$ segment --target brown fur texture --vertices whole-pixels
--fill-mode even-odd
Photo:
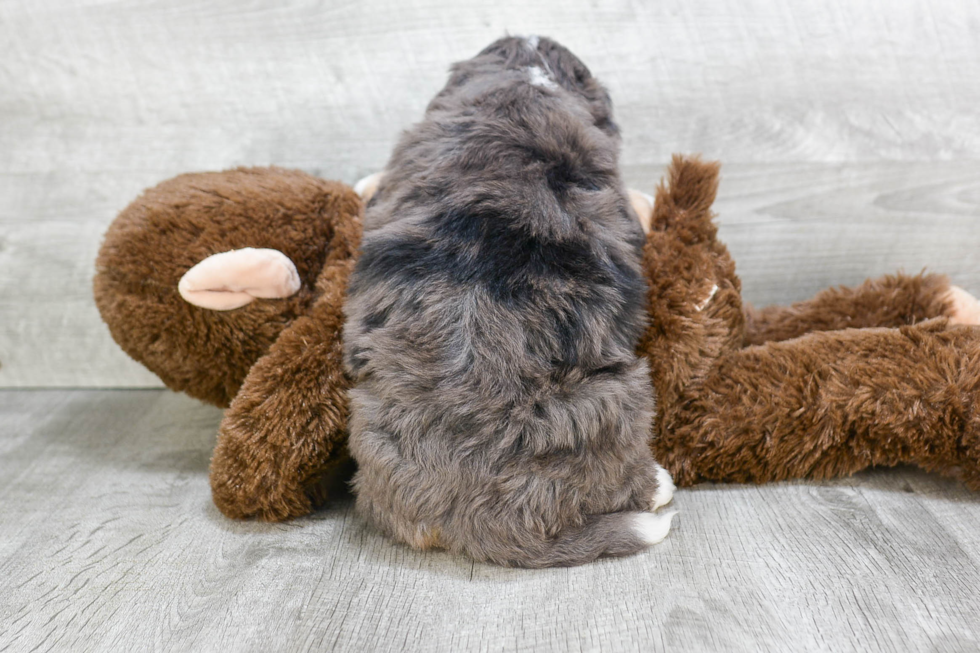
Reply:
[[[322,290],[315,286],[336,230],[349,231],[360,212],[359,198],[345,185],[316,178],[301,172],[271,167],[180,175],[148,190],[121,212],[107,231],[95,266],[94,299],[115,340],[125,352],[156,374],[168,387],[221,407],[228,407],[255,362],[266,352],[292,320],[308,313]],[[296,264],[302,284],[299,292],[286,299],[258,300],[232,312],[209,311],[186,303],[177,292],[177,283],[186,271],[210,255],[243,247],[262,247],[280,250]]]
[[[360,239],[362,203],[348,186],[282,168],[242,168],[223,172],[182,175],[149,190],[123,211],[108,231],[98,259],[94,285],[97,305],[114,338],[126,352],[156,373],[171,388],[220,406],[231,405],[223,420],[210,469],[214,501],[227,516],[277,521],[305,514],[325,500],[336,479],[349,477],[350,465],[346,452],[347,386],[340,356],[341,305]],[[210,311],[188,304],[178,295],[176,283],[188,269],[211,254],[247,246],[268,247],[282,251],[295,263],[303,284],[297,294],[285,299],[258,299],[234,311]]]
[[[319,296],[308,314],[297,319],[284,330],[268,352],[255,363],[221,422],[217,444],[212,458],[210,479],[214,501],[225,515],[235,518],[254,517],[273,522],[303,515],[326,499],[335,476],[349,466],[346,451],[349,383],[343,369],[341,339],[344,296],[360,238],[359,199],[348,194],[343,213],[349,219],[338,225],[326,249],[328,256],[316,283]]]
[[[853,473],[870,466],[909,463],[962,479],[972,488],[980,489],[980,417],[974,409],[980,399],[980,327],[948,325],[948,282],[941,276],[889,277],[851,289],[826,291],[810,302],[748,314],[753,331],[746,331],[733,264],[725,248],[717,242],[709,208],[717,187],[718,165],[676,157],[669,172],[669,182],[658,189],[653,231],[649,233],[644,262],[651,285],[650,306],[651,326],[639,349],[648,356],[660,403],[652,449],[681,486],[707,480],[757,483],[793,478],[829,478]],[[824,330],[853,323],[868,328]],[[707,304],[708,288],[715,283],[719,289]],[[762,345],[743,347],[743,342],[768,341]]]
[[[840,287],[824,290],[813,298],[787,307],[771,306],[758,310],[745,305],[746,320],[744,344],[751,345],[787,340],[815,331],[831,331],[845,329],[906,326],[936,317],[951,317],[950,299],[946,294],[950,287],[948,278],[944,275],[923,273],[913,276],[902,274],[890,275],[867,281],[855,288]]]

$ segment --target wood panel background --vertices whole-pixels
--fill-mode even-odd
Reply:
[[[900,268],[944,270],[970,290],[980,293],[980,36],[980,3],[957,0],[752,0],[559,2],[423,0],[324,2],[300,0],[150,0],[140,1],[6,0],[0,4],[0,386],[157,386],[156,379],[121,353],[100,321],[89,292],[94,257],[107,224],[143,188],[185,171],[275,163],[350,182],[382,166],[399,131],[418,119],[452,61],[470,56],[502,33],[552,35],[578,53],[611,89],[624,135],[623,166],[632,184],[649,190],[672,152],[701,152],[726,164],[718,206],[721,231],[737,259],[748,299],[757,304],[798,300],[830,284],[849,283]]]

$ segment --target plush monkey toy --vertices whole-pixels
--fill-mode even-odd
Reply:
[[[887,276],[852,288],[828,289],[806,302],[757,310],[742,304],[734,263],[717,236],[710,209],[718,187],[718,165],[676,156],[651,205],[642,193],[630,195],[648,233],[643,265],[649,284],[649,326],[638,350],[649,359],[657,405],[652,451],[681,487],[704,481],[759,483],[794,478],[827,478],[851,474],[869,466],[908,463],[960,479],[973,489],[980,487],[980,358],[980,302],[939,275]],[[351,187],[280,168],[242,168],[225,172],[182,175],[150,189],[126,208],[110,226],[97,261],[94,288],[97,305],[117,344],[174,389],[226,409],[209,473],[215,503],[227,517],[277,521],[304,515],[328,500],[337,484],[349,478],[353,466],[345,450],[348,382],[341,361],[344,291],[358,251],[363,200]],[[359,183],[360,194],[370,197],[377,177]]]

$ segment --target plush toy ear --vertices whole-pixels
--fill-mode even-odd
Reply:
[[[383,172],[378,172],[360,179],[354,186],[354,190],[362,199],[365,203],[369,201],[376,191],[381,180]]]
[[[653,197],[645,193],[632,189],[628,189],[631,204],[639,219],[642,227],[645,233],[649,233],[651,229],[653,206]]]
[[[280,251],[273,249],[242,248],[209,256],[186,272],[179,281],[178,290],[185,301],[200,307],[215,310],[231,310],[245,305],[257,298],[282,298],[291,296],[300,289],[301,281],[294,263]]]
[[[964,289],[953,284],[945,294],[950,306],[950,322],[953,324],[972,325],[980,325],[980,301]]]

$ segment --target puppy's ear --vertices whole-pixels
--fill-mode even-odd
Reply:
[[[300,289],[301,283],[295,264],[282,252],[272,249],[243,248],[209,256],[186,272],[178,283],[178,291],[186,301],[200,307],[215,310],[231,310],[245,305],[257,298],[284,298],[294,294]]]
[[[376,192],[382,178],[383,172],[378,172],[365,177],[358,181],[354,186],[355,191],[362,199],[366,204]]]
[[[640,221],[642,227],[645,233],[649,233],[651,229],[652,216],[653,210],[653,197],[645,193],[630,188],[628,191],[631,204]]]

